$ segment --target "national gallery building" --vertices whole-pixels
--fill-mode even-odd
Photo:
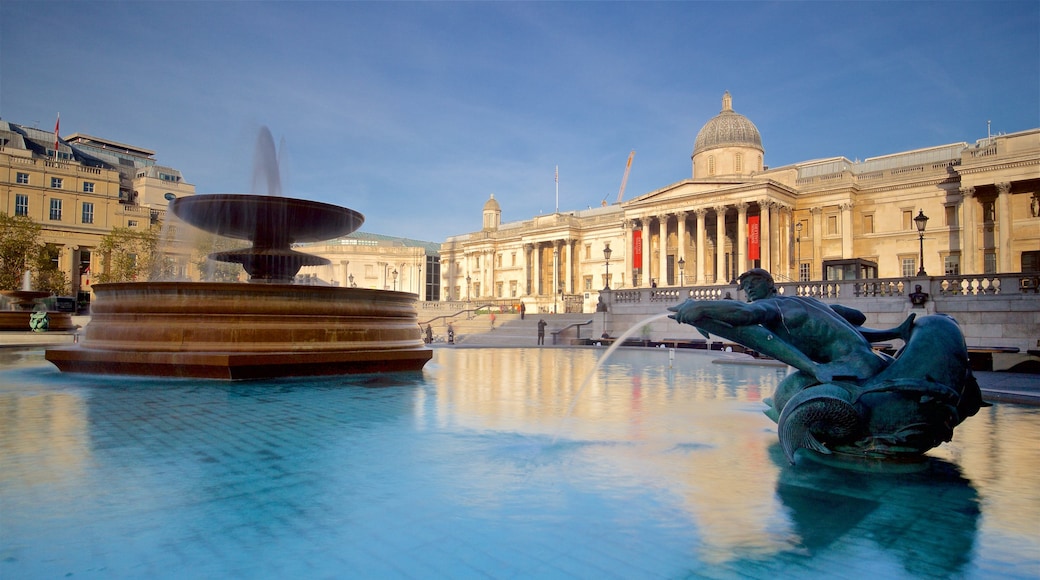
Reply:
[[[892,154],[855,162],[840,156],[773,168],[765,165],[765,151],[759,131],[749,119],[734,111],[728,91],[722,98],[722,110],[699,130],[692,149],[692,177],[615,205],[503,223],[499,202],[492,196],[484,205],[482,230],[448,238],[440,248],[441,300],[524,302],[543,311],[594,311],[600,288],[622,289],[659,286],[693,287],[728,283],[752,266],[767,269],[777,281],[968,275],[1040,271],[1040,129]]]

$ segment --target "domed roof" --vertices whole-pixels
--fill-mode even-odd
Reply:
[[[760,134],[754,124],[746,117],[733,111],[731,97],[728,91],[724,93],[722,101],[723,107],[720,114],[708,121],[699,132],[695,141],[694,154],[710,149],[728,146],[742,146],[754,148],[763,152]]]
[[[490,198],[483,207],[483,211],[493,211],[500,212],[501,208],[498,202],[494,198],[494,194],[491,194]]]

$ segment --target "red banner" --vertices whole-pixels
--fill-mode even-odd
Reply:
[[[760,216],[747,216],[748,234],[748,258],[752,260],[756,260],[760,259]]]
[[[638,269],[642,269],[642,249],[641,230],[635,229],[633,232],[633,268]]]

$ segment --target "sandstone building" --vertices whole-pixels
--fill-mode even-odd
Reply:
[[[888,155],[857,161],[836,157],[768,168],[762,138],[752,121],[735,111],[728,93],[723,95],[721,112],[705,124],[694,140],[691,177],[616,205],[503,223],[499,202],[492,197],[485,203],[480,231],[449,237],[440,248],[444,300],[523,301],[544,310],[592,311],[600,289],[660,286],[702,286],[726,283],[753,266],[768,269],[778,281],[860,278],[911,278],[923,270],[930,276],[955,276],[1040,270],[1040,128]],[[927,216],[921,264],[920,238],[915,218]]]

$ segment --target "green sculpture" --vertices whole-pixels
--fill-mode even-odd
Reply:
[[[826,454],[837,453],[876,458],[919,455],[951,438],[954,427],[986,405],[971,371],[964,339],[957,323],[945,314],[916,318],[912,313],[901,326],[886,331],[862,327],[865,316],[855,309],[826,304],[813,298],[779,295],[769,272],[756,268],[742,274],[738,282],[750,302],[728,300],[688,301],[670,308],[674,320],[738,343],[790,365],[796,370],[779,384],[765,413],[778,423],[779,442],[791,463],[800,447]],[[906,345],[893,357],[874,351],[871,342],[901,338]]]

